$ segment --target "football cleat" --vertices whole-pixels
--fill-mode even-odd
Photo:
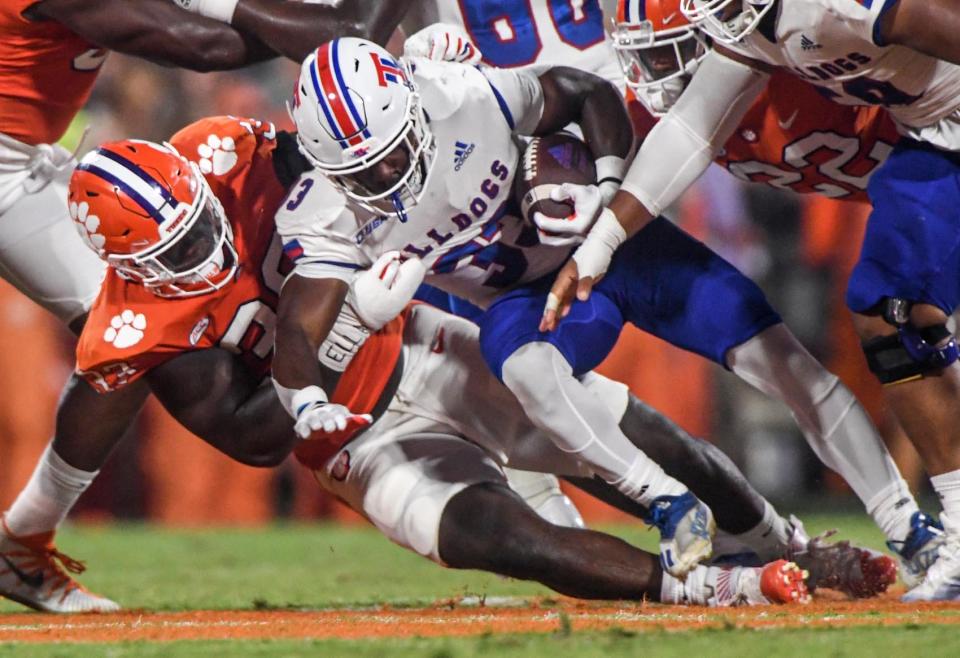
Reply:
[[[759,589],[767,603],[797,603],[806,604],[810,602],[811,598],[806,582],[809,577],[809,572],[799,567],[796,563],[785,560],[778,560],[753,571],[759,571]]]
[[[0,529],[0,595],[39,611],[57,613],[112,612],[121,609],[117,603],[88,591],[72,578],[67,572],[79,574],[85,570],[83,563],[73,559],[57,550],[53,543],[53,532],[18,537],[12,536],[4,520]]]
[[[901,542],[895,541],[888,541],[886,546],[899,555],[901,578],[906,586],[911,589],[916,587],[924,581],[927,572],[938,559],[940,547],[945,543],[946,539],[943,527],[937,520],[921,511],[917,511],[912,516],[910,522],[911,529],[906,539]]]
[[[889,586],[895,583],[898,569],[895,560],[879,552],[853,545],[847,541],[827,542],[828,538],[837,531],[832,530],[810,539],[805,532],[802,523],[794,516],[790,516],[792,530],[788,545],[787,558],[791,560],[810,573],[809,586],[811,590],[820,587],[840,591],[854,598],[867,598],[876,596],[886,591]]]
[[[716,530],[716,524],[710,508],[700,501],[690,492],[675,496],[659,496],[653,500],[645,520],[649,524],[657,527],[660,532],[660,562],[664,569],[673,576],[682,579],[692,568],[712,555],[712,538]]]
[[[924,579],[919,584],[908,591],[901,599],[906,602],[927,601],[960,601],[960,536],[950,533],[941,535],[937,556],[927,570]]]
[[[781,559],[761,567],[711,567],[707,568],[702,586],[705,598],[698,597],[696,578],[692,576],[685,585],[683,603],[703,603],[712,607],[730,607],[734,606],[800,603],[808,603],[811,597],[805,581],[810,575],[794,563]]]

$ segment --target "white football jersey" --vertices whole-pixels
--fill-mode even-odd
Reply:
[[[520,154],[516,134],[529,134],[539,120],[543,102],[541,89],[535,74],[519,70],[478,69],[472,66],[417,59],[412,72],[437,146],[433,169],[419,202],[408,208],[405,223],[394,216],[378,216],[352,203],[319,172],[306,172],[294,186],[275,219],[287,254],[294,260],[299,274],[314,278],[335,278],[350,282],[356,270],[368,268],[383,253],[397,249],[406,257],[420,257],[427,269],[426,282],[484,308],[502,291],[551,273],[563,263],[571,249],[539,245],[534,228],[521,220],[511,192]]]
[[[818,87],[832,100],[846,105],[883,105],[909,135],[949,149],[960,149],[960,131],[956,126],[960,104],[960,66],[944,62],[905,47],[882,45],[879,34],[879,20],[892,3],[879,0],[779,0],[764,24],[731,49],[752,58],[785,68]],[[947,125],[936,128],[943,119]]]
[[[457,2],[433,0],[413,3],[404,22],[405,29],[410,34],[433,23],[440,22],[461,26],[483,53],[485,63],[502,68],[520,67],[535,64],[573,67],[591,72],[605,78],[619,88],[623,86],[622,75],[616,56],[606,35],[603,11],[599,0],[461,0]]]

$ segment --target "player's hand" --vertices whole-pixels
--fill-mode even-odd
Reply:
[[[556,278],[547,299],[539,328],[542,332],[555,330],[560,320],[568,314],[575,295],[582,300],[588,299],[594,283],[592,277],[580,278],[577,263],[571,258],[561,269]]]
[[[358,276],[351,285],[348,301],[366,327],[373,331],[377,331],[398,315],[410,301],[423,280],[426,272],[424,265],[419,259],[413,258],[401,262],[399,251],[391,251],[380,256],[369,269]]]
[[[581,185],[565,183],[550,190],[550,199],[557,202],[572,201],[574,206],[573,213],[564,218],[552,218],[538,211],[533,213],[532,218],[538,229],[541,244],[556,246],[563,246],[581,243],[603,207],[603,198],[600,189],[595,185]]]
[[[345,406],[327,402],[316,402],[303,409],[297,417],[294,429],[296,433],[301,439],[320,438],[327,440],[333,440],[346,434],[350,427],[350,434],[342,440],[346,440],[362,428],[372,423],[372,416],[368,414],[354,414]]]
[[[421,57],[436,61],[459,62],[469,64],[478,64],[482,58],[482,53],[472,42],[469,37],[459,26],[442,23],[436,23],[422,29],[411,36],[404,43],[403,53],[404,57]]]

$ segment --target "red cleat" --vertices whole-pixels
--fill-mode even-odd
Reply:
[[[795,563],[781,559],[763,566],[760,578],[760,589],[763,595],[769,602],[782,604],[793,603],[807,604],[811,599],[806,583],[809,573],[805,570],[800,569]]]

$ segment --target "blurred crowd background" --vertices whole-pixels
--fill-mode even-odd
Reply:
[[[778,192],[769,186],[745,183],[714,167],[670,214],[681,226],[717,250],[759,283],[804,345],[849,385],[866,405],[915,491],[921,480],[917,458],[883,403],[879,386],[867,370],[842,299],[847,277],[855,260],[868,209],[851,204]],[[322,493],[310,474],[292,459],[276,470],[258,470],[234,463],[176,425],[155,402],[150,404],[73,514],[80,520],[145,519],[173,525],[264,523],[276,519],[357,518]],[[695,435],[719,444],[739,464],[751,481],[776,502],[795,503],[805,497],[847,503],[854,498],[840,478],[824,469],[806,445],[788,412],[716,365],[629,328],[601,371],[630,385],[633,391]],[[221,114],[256,117],[290,129],[283,102],[293,87],[299,67],[288,61],[272,62],[235,73],[200,74],[165,68],[111,53],[100,76],[93,97],[63,142],[76,149],[84,131],[80,154],[106,140],[133,137],[161,141],[198,117]],[[0,509],[7,506],[25,483],[53,431],[57,395],[73,364],[73,338],[48,314],[0,280],[0,332],[6,349],[0,351]],[[573,493],[587,520],[610,521],[617,515],[598,503]]]

